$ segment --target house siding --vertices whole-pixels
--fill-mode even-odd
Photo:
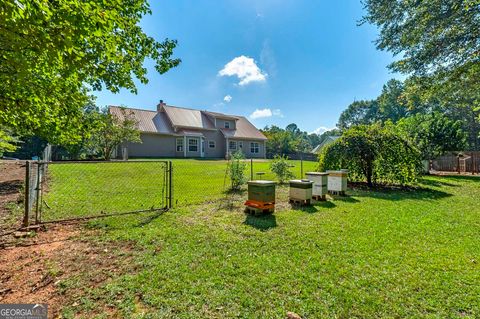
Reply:
[[[228,141],[236,141],[237,143],[237,150],[241,149],[243,153],[244,153],[246,158],[265,158],[265,154],[264,141],[251,140],[243,139],[231,139]],[[252,153],[251,150],[250,143],[254,142],[252,143],[258,143],[259,145],[259,152],[257,153]],[[242,148],[239,147],[239,143],[243,143]]]
[[[216,121],[216,128],[225,128],[225,122],[228,122],[230,126],[228,127],[231,129],[236,129],[236,126],[235,121],[231,120],[226,120],[217,118]]]
[[[226,153],[225,152],[226,147],[225,143],[225,139],[223,135],[220,131],[207,131],[209,132],[204,132],[205,138],[205,157],[212,158],[224,158]],[[210,140],[215,142],[215,148],[211,149],[208,144]]]
[[[143,143],[127,143],[128,153],[130,157],[176,157],[175,151],[176,145],[175,146],[176,136],[168,136],[156,134],[142,133],[141,132],[140,137]]]

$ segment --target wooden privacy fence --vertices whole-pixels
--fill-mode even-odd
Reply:
[[[432,169],[436,171],[442,171],[464,173],[470,173],[474,174],[480,172],[480,151],[475,151],[473,152],[463,152],[447,154],[440,157],[432,161]]]

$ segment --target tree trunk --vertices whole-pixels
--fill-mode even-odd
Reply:
[[[371,163],[369,163],[367,167],[366,178],[367,176],[367,184],[369,187],[373,187],[372,178],[373,172],[371,171],[373,171]]]

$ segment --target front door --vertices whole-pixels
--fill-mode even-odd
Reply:
[[[205,142],[204,138],[200,138],[201,146],[201,150],[200,148],[201,154],[202,159],[204,156],[205,158]]]

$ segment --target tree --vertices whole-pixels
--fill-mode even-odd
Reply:
[[[120,144],[128,142],[141,142],[139,129],[138,131],[137,126],[138,123],[135,119],[132,114],[125,109],[121,109],[121,116],[116,116],[110,113],[109,113],[107,109],[100,114],[100,121],[98,130],[92,134],[92,138],[90,142],[93,148],[96,148],[101,155],[106,160],[110,160],[113,152]]]
[[[240,190],[241,186],[245,184],[247,180],[246,174],[245,173],[247,166],[243,152],[240,149],[232,154],[231,158],[228,164],[228,171],[231,182],[231,191],[236,191]]]
[[[363,125],[352,127],[343,134],[341,138],[337,140],[323,149],[319,157],[319,170],[348,169],[351,180],[366,181],[370,187],[377,183],[398,183],[403,185],[412,183],[416,181],[417,176],[421,169],[420,152],[412,145],[392,128],[392,123],[385,126],[378,124],[374,124],[369,126]]]
[[[397,1],[373,0],[364,0],[367,13],[362,22],[372,23],[380,29],[380,36],[376,42],[378,49],[391,51],[396,55],[401,55],[400,59],[391,64],[389,68],[411,76],[410,80],[416,84],[414,87],[421,97],[438,96],[443,103],[459,105],[475,110],[480,109],[480,92],[479,88],[480,68],[480,4],[478,0],[463,0]]]
[[[0,127],[0,158],[2,157],[5,152],[11,152],[15,151],[17,147],[16,144],[18,141],[8,130]]]
[[[353,126],[360,125],[365,125],[372,124],[378,120],[379,120],[379,115],[378,104],[376,100],[362,100],[360,101],[355,101],[352,103],[342,112],[338,121],[337,127],[342,130],[345,130]]]
[[[266,143],[267,155],[270,156],[285,154],[290,154],[298,152],[307,152],[309,151],[319,144],[320,136],[314,133],[309,134],[305,131],[301,131],[295,123],[290,124],[284,129],[274,125],[268,127],[267,125],[262,131],[268,139]]]
[[[288,161],[288,157],[284,155],[275,155],[274,159],[270,162],[270,170],[274,173],[281,184],[282,184],[287,180],[294,177],[294,175],[291,171],[290,169],[290,165]]]
[[[409,111],[408,109],[407,102],[404,97],[404,86],[402,82],[395,79],[391,79],[384,85],[382,91],[381,95],[377,98],[378,110],[378,118],[384,122],[389,120],[395,123],[401,119],[409,115]]]
[[[418,147],[422,154],[422,159],[429,160],[433,159],[446,153],[446,152],[463,150],[466,143],[466,133],[463,131],[461,122],[452,120],[440,112],[433,112],[428,114],[419,114],[400,120],[397,125],[398,129]]]
[[[18,1],[1,1],[0,9],[0,125],[6,125],[23,134],[35,134],[46,138],[51,142],[79,139],[75,126],[81,119],[82,111],[88,100],[89,89],[99,90],[104,88],[117,93],[122,87],[136,93],[135,79],[147,84],[146,70],[143,64],[146,59],[152,59],[158,72],[163,73],[178,65],[180,60],[172,58],[176,42],[167,39],[161,43],[143,33],[139,23],[143,15],[151,13],[146,0],[83,1],[72,0],[45,1],[41,0],[22,0]]]

